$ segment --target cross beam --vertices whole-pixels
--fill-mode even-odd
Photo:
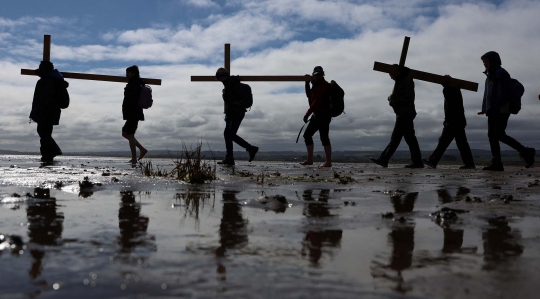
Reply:
[[[265,82],[302,82],[315,80],[312,76],[308,76],[302,75],[301,76],[295,75],[273,75],[268,76],[262,75],[250,75],[246,76],[240,75],[239,78],[240,81]],[[224,66],[231,74],[230,63],[230,44],[224,44]],[[218,81],[215,76],[191,76],[191,82],[209,82]]]
[[[128,83],[128,78],[124,76],[115,76],[107,75],[91,74],[81,73],[65,72],[61,72],[64,78],[77,79],[98,81],[115,82]],[[44,35],[43,61],[50,61],[50,55],[51,35]],[[146,84],[153,85],[161,85],[161,79],[141,78]],[[37,76],[36,70],[26,69],[21,69],[21,75],[30,75]]]
[[[472,91],[477,92],[479,84],[474,82],[463,80],[455,78],[450,78],[443,76],[426,72],[410,69],[409,75],[414,79],[434,83],[441,84],[448,83],[450,86],[458,88]],[[373,70],[386,73],[392,73],[398,71],[398,67],[394,65],[387,64],[375,61]],[[407,54],[410,38],[405,36],[405,39],[400,59],[399,66],[404,66]]]

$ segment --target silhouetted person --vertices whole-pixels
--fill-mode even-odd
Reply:
[[[32,105],[32,109],[29,118],[33,121],[37,123],[37,132],[40,137],[41,162],[52,162],[55,156],[62,155],[62,152],[58,145],[52,137],[53,127],[59,124],[61,113],[61,108],[66,108],[69,103],[69,97],[66,90],[69,84],[64,79],[58,70],[56,70],[51,62],[47,61],[42,61],[36,72],[40,78],[36,84]],[[67,105],[65,103],[67,94]]]
[[[390,77],[395,81],[395,87],[392,93],[388,98],[389,104],[393,109],[396,115],[396,122],[388,145],[378,158],[370,158],[371,161],[383,167],[387,167],[389,160],[393,155],[398,147],[403,137],[409,146],[412,162],[413,163],[405,166],[407,168],[424,168],[422,160],[419,145],[415,133],[413,121],[417,114],[415,108],[415,86],[413,80],[409,75],[409,69],[405,67],[400,67],[396,65],[399,71],[390,73]]]
[[[57,212],[56,198],[50,198],[50,189],[35,188],[33,196],[38,201],[29,203],[26,210],[28,222],[28,235],[30,243],[33,243],[44,246],[56,246],[61,245],[61,238],[63,230],[63,224],[64,218],[63,214]],[[42,272],[42,261],[45,256],[45,251],[35,248],[30,250],[31,255],[34,259],[29,274],[32,279],[39,277]]]
[[[315,79],[311,82],[312,88],[307,80],[305,86],[305,90],[308,100],[309,108],[303,118],[304,123],[309,123],[303,135],[307,150],[307,159],[299,164],[304,165],[313,165],[313,159],[314,145],[313,138],[314,134],[319,130],[320,139],[324,149],[326,161],[318,167],[331,167],[332,163],[331,159],[332,153],[332,149],[329,137],[329,132],[331,117],[330,99],[335,88],[339,88],[334,80],[329,83],[324,79],[325,74],[322,66],[316,66],[313,71],[312,75]],[[308,118],[313,114],[311,119]]]
[[[463,169],[475,169],[475,165],[470,147],[468,143],[465,131],[466,121],[461,90],[458,88],[449,86],[447,81],[443,86],[444,104],[444,108],[445,118],[443,124],[443,130],[436,148],[428,160],[422,159],[423,163],[432,168],[436,168],[438,163],[451,142],[455,139],[459,151],[464,164],[458,168]],[[452,77],[446,75],[447,79]]]
[[[242,121],[245,117],[246,109],[241,105],[243,93],[242,87],[238,77],[231,77],[228,70],[224,68],[219,68],[216,73],[216,79],[222,82],[224,86],[222,96],[225,106],[225,118],[226,126],[224,132],[224,136],[226,148],[226,156],[224,160],[217,163],[224,165],[231,166],[235,165],[233,150],[233,142],[245,149],[249,154],[249,163],[253,160],[259,148],[251,145],[237,134]]]
[[[135,65],[126,68],[126,76],[128,79],[128,83],[124,90],[124,98],[122,106],[122,110],[123,118],[126,122],[122,129],[122,136],[128,140],[132,157],[129,163],[134,164],[139,160],[143,159],[147,152],[147,151],[139,142],[135,137],[135,133],[138,127],[139,121],[144,121],[144,117],[143,108],[139,106],[138,102],[141,94],[141,86],[144,85],[144,81],[140,77],[139,68]],[[138,160],[136,154],[136,148],[139,148],[140,154]]]
[[[505,133],[510,115],[511,89],[511,78],[509,74],[505,69],[501,67],[502,63],[499,54],[493,51],[489,51],[481,57],[485,68],[486,79],[484,96],[482,106],[482,111],[477,114],[488,116],[488,135],[492,156],[492,160],[490,165],[483,168],[483,170],[504,171],[501,157],[499,140],[519,152],[520,157],[524,160],[526,169],[530,167],[534,164],[536,152],[534,148],[527,148],[513,138]]]

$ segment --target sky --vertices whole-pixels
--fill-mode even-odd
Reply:
[[[397,64],[405,35],[411,37],[406,65],[411,68],[480,83],[479,92],[463,91],[467,123],[467,135],[472,149],[489,149],[487,134],[487,118],[476,114],[481,108],[485,77],[481,56],[488,51],[498,51],[506,70],[525,86],[521,113],[511,116],[507,132],[527,146],[540,148],[540,119],[538,51],[540,47],[540,1],[518,0],[507,1],[417,0],[340,1],[288,0],[259,1],[243,0],[194,0],[36,1],[18,0],[4,6],[0,12],[0,150],[38,151],[39,141],[35,123],[29,124],[28,118],[37,77],[20,75],[20,68],[37,68],[42,57],[43,34],[52,34],[51,60],[59,71],[123,75],[127,66],[137,64],[143,77],[163,79],[162,86],[153,86],[154,106],[145,111],[145,121],[140,123],[135,137],[149,150],[180,150],[182,141],[189,145],[203,139],[214,150],[224,150],[223,133],[224,119],[221,95],[222,85],[218,82],[190,82],[190,75],[213,75],[223,64],[223,44],[231,43],[231,74],[236,75],[309,75],[317,64],[324,68],[327,80],[335,80],[345,91],[345,114],[331,120],[330,137],[334,150],[384,150],[394,126],[395,116],[387,100],[394,83],[388,75],[372,70],[374,61]],[[60,125],[55,127],[53,136],[64,152],[128,150],[128,142],[121,137],[122,120],[121,107],[125,84],[68,79],[71,105],[63,111]],[[254,97],[254,104],[242,124],[238,134],[264,151],[305,151],[304,143],[294,143],[308,106],[302,82],[250,82]],[[416,134],[422,151],[432,151],[436,146],[444,118],[442,86],[415,80],[417,116],[415,120]],[[314,139],[316,152],[322,149],[317,133]],[[403,140],[400,149],[408,149]]]

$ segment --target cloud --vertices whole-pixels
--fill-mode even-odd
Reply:
[[[210,0],[185,0],[184,3],[198,7],[205,8],[215,8],[220,6],[216,3]]]

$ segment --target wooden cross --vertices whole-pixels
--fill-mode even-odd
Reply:
[[[311,81],[315,79],[311,76],[307,76],[287,75],[263,76],[259,75],[245,76],[242,75],[238,77],[240,81],[256,81],[261,82],[265,81],[276,82],[290,82],[307,81]],[[231,74],[230,63],[230,44],[224,44],[224,66]],[[218,81],[215,76],[191,76],[191,82],[207,82]]]
[[[89,80],[100,81],[115,82],[128,83],[128,78],[124,76],[116,76],[93,74],[78,73],[66,72],[61,72],[64,78],[77,79]],[[51,35],[44,35],[43,56],[43,61],[50,61],[50,55]],[[146,84],[153,85],[161,85],[161,79],[141,78]],[[37,75],[35,70],[25,69],[21,69],[21,75],[31,75],[35,76]]]
[[[443,76],[411,69],[410,68],[409,76],[416,79],[433,83],[442,84],[447,82],[450,86],[472,91],[477,92],[478,88],[478,83],[468,81],[454,78],[450,78]],[[398,67],[394,65],[387,64],[379,62],[375,62],[373,70],[388,73],[398,72]],[[410,39],[411,38],[406,36],[404,42],[402,50],[400,59],[399,66],[404,67]]]

